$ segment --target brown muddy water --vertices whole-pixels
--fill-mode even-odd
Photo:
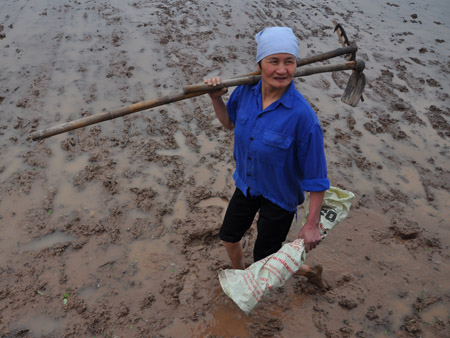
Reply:
[[[450,220],[450,102],[449,1],[441,0],[424,2],[324,1],[189,1],[15,0],[0,3],[0,337],[450,337],[449,234]],[[30,139],[31,132],[103,111],[181,91],[183,85],[201,82],[201,78],[217,75],[227,78],[255,70],[254,34],[265,26],[284,25],[292,27],[300,41],[300,58],[341,47],[333,30],[333,19],[341,23],[359,47],[357,57],[366,61],[365,101],[353,108],[339,101],[350,73],[323,74],[295,80],[297,87],[315,108],[324,130],[329,176],[333,184],[356,193],[350,214],[307,259],[308,264],[321,263],[329,290],[318,290],[301,277],[294,277],[282,288],[271,293],[248,317],[221,291],[217,271],[230,266],[217,234],[229,199],[234,189],[233,134],[222,129],[206,96],[198,97],[35,142]],[[245,236],[246,259],[250,264],[255,229]],[[299,221],[293,225],[288,240],[296,238],[304,210],[299,206]]]

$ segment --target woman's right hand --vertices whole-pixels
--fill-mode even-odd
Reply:
[[[212,77],[214,78],[203,79],[204,83],[210,86],[216,87],[216,86],[220,85],[221,81],[221,78],[219,77]],[[212,99],[223,96],[223,95],[227,93],[227,88],[221,88],[217,90],[209,93],[208,93],[211,99]]]

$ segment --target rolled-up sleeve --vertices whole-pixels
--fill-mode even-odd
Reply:
[[[315,123],[308,131],[302,140],[302,142],[299,147],[298,156],[299,163],[303,176],[301,184],[302,190],[307,191],[324,191],[330,188],[330,182],[327,176],[327,164],[324,150],[323,133],[320,125]]]

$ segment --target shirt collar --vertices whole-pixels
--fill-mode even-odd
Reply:
[[[276,103],[275,107],[279,105],[277,104],[281,104],[286,108],[291,108],[293,105],[293,100],[295,89],[294,81],[291,81],[291,82],[288,88],[281,98]],[[252,89],[259,98],[261,97],[261,92],[262,80],[259,80],[259,81]]]

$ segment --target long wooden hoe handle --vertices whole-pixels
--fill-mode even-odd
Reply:
[[[73,121],[68,122],[42,130],[34,132],[31,135],[32,140],[40,140],[69,131],[90,125],[124,116],[141,111],[174,102],[206,94],[208,92],[197,92],[188,94],[182,93],[173,94],[158,98],[136,103],[129,106],[123,107],[110,111],[99,113]]]
[[[202,95],[220,88],[240,85],[258,83],[260,76],[252,73],[247,76],[237,78],[223,81],[220,87],[214,87],[203,85],[201,89],[197,85],[185,87],[183,93],[177,93],[150,100],[140,102],[113,110],[96,114],[73,121],[68,122],[31,133],[31,140],[40,140],[69,131],[90,125],[124,116],[144,110]],[[338,56],[348,54],[356,51],[356,46],[349,46],[306,58],[299,62],[299,66],[325,60]],[[295,76],[305,76],[325,72],[352,69],[356,68],[356,63],[346,62],[348,63],[337,65],[329,65],[317,67],[313,67],[310,69],[298,69]]]

